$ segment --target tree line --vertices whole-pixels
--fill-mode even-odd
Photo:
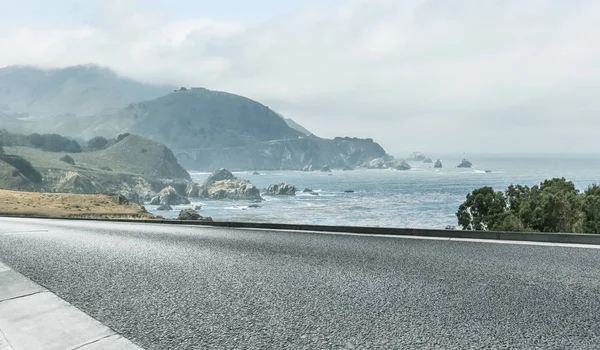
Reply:
[[[575,187],[574,183],[563,178],[552,178],[531,187],[519,185],[510,185],[505,191],[496,191],[491,187],[486,186],[475,190],[466,196],[466,200],[460,205],[456,214],[460,226],[465,230],[513,231],[528,232],[596,233],[600,233],[600,186],[592,185],[582,192]]]
[[[95,137],[90,140],[82,147],[78,141],[71,138],[65,137],[58,134],[43,134],[35,133],[27,135],[15,133],[10,133],[3,129],[0,133],[0,144],[7,147],[12,146],[30,147],[39,149],[50,152],[57,152],[78,153],[86,151],[95,151],[104,149],[120,141],[131,134],[128,133],[122,134],[115,139],[108,139],[101,136]]]

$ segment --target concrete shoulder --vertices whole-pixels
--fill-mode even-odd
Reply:
[[[44,288],[38,285],[0,262],[0,350],[64,350],[121,349],[125,350],[142,349],[113,331],[109,328]]]

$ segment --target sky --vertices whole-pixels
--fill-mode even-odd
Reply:
[[[390,153],[427,152],[599,152],[600,139],[600,1],[592,0],[281,0],[195,0],[53,0],[0,0],[0,66],[23,64],[54,67],[93,63],[109,67],[123,75],[147,82],[204,87],[248,96],[291,118],[322,137],[344,136],[373,137]]]

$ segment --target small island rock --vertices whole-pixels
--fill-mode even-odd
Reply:
[[[412,167],[404,160],[401,160],[395,167],[396,170],[411,170]]]
[[[155,205],[171,205],[190,204],[189,200],[185,197],[180,194],[171,186],[167,186],[162,190],[158,193],[158,195],[151,199],[150,204]]]
[[[251,200],[262,201],[259,190],[246,179],[235,177],[232,173],[225,169],[219,169],[209,176],[209,178],[200,186],[199,193],[200,198],[216,199]]]
[[[461,163],[456,167],[461,168],[472,168],[472,163],[466,158],[461,161]]]
[[[265,191],[265,194],[270,195],[281,195],[294,196],[296,192],[296,187],[290,184],[283,182],[282,183],[270,185]]]

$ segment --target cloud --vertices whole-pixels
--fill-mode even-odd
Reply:
[[[600,121],[594,117],[600,109],[600,47],[596,42],[600,34],[600,2],[589,0],[476,1],[424,0],[354,0],[325,6],[312,6],[258,23],[219,20],[207,17],[181,20],[143,11],[141,6],[127,6],[125,2],[113,2],[99,7],[99,16],[87,24],[63,29],[49,28],[13,27],[0,36],[0,65],[25,64],[60,66],[91,62],[111,67],[122,74],[146,81],[205,87],[238,93],[258,100],[291,117],[322,136],[351,135],[375,137],[388,149],[399,151],[421,148],[425,150],[483,150],[576,151],[600,146],[591,129],[600,127]]]

